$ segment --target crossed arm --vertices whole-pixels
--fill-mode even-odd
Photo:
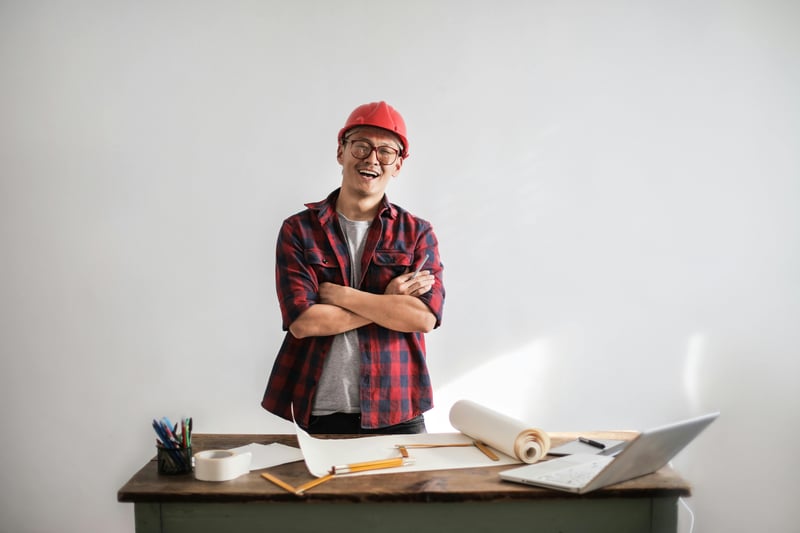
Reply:
[[[391,281],[383,294],[375,294],[344,286],[326,282],[321,284],[319,294],[320,302],[307,308],[289,327],[290,332],[297,338],[332,335],[342,333],[372,323],[397,331],[406,332],[429,332],[435,326],[436,318],[426,304],[417,297],[431,290],[436,278],[428,271],[422,271],[414,278],[411,273],[402,274]]]

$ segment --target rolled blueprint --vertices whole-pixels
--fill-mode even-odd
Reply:
[[[520,421],[492,410],[468,400],[459,400],[451,408],[449,418],[453,427],[471,438],[481,441],[506,454],[527,463],[534,463],[546,455],[550,447],[550,439],[548,433],[536,428],[530,428]]]

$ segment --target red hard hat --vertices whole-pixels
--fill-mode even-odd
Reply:
[[[339,141],[343,140],[347,131],[358,126],[372,126],[384,129],[398,136],[402,145],[401,156],[406,159],[409,154],[409,148],[408,141],[406,137],[406,128],[405,123],[401,115],[384,101],[380,101],[362,105],[356,108],[349,116],[344,127],[339,132]]]

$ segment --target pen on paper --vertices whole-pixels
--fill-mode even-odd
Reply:
[[[579,437],[578,440],[582,443],[601,449],[605,449],[606,445],[602,443],[585,437]]]
[[[423,267],[427,262],[429,258],[429,254],[426,253],[425,257],[422,260],[418,265],[411,277],[411,279],[415,279]]]

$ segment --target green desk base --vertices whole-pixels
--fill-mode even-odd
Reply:
[[[155,503],[139,502],[135,504],[136,533],[208,533],[227,532],[244,533],[267,532],[284,533],[338,531],[379,533],[401,533],[431,531],[439,533],[467,533],[476,532],[495,533],[499,531],[555,533],[676,533],[678,497],[586,499],[571,497],[567,499],[550,499],[542,501],[435,503],[324,503],[283,503],[279,502],[257,503]]]

